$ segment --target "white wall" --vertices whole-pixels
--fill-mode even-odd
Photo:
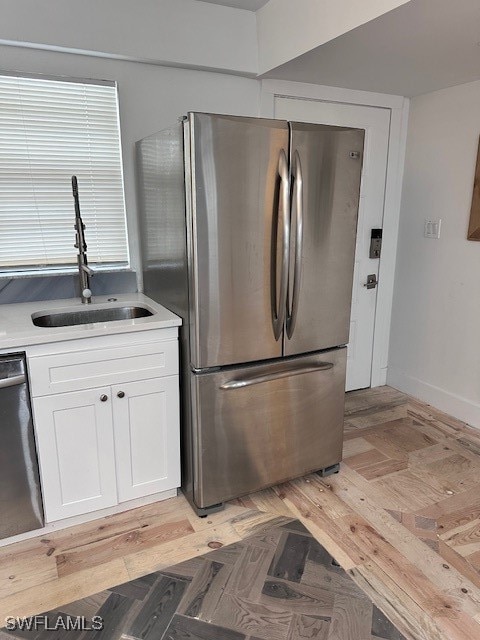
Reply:
[[[253,75],[257,73],[257,46],[255,13],[191,0],[0,0],[0,44],[17,43],[82,52],[98,53],[129,59],[175,65],[215,69]]]
[[[480,428],[480,243],[466,240],[480,127],[480,82],[478,81],[419,96],[411,101],[394,296],[388,383],[460,418]],[[425,218],[442,218],[441,239],[435,240],[422,237]]]
[[[137,213],[134,158],[134,144],[139,139],[174,123],[189,110],[230,113],[240,115],[258,116],[260,84],[257,80],[223,74],[164,67],[146,64],[22,48],[0,46],[0,70],[10,70],[85,78],[107,79],[118,81],[127,214],[132,253],[132,266],[137,269],[139,249],[136,217]]]
[[[263,74],[387,12],[411,0],[328,0],[269,0],[269,2],[256,13],[259,51],[259,73]]]

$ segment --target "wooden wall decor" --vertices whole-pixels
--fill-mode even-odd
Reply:
[[[469,225],[467,239],[470,240],[480,241],[480,139],[479,144],[474,181],[472,200]]]

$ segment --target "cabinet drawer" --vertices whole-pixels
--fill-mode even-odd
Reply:
[[[53,355],[35,356],[29,358],[31,388],[33,397],[75,391],[119,383],[141,380],[178,374],[178,341],[174,340],[139,343],[134,342],[128,345],[119,345],[91,350],[58,353]]]

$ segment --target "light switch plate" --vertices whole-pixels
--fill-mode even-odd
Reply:
[[[435,220],[428,220],[426,219],[424,223],[424,237],[429,238],[435,239],[439,239],[440,237],[441,223],[441,219]]]

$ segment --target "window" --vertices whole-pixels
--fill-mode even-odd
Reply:
[[[71,188],[71,176],[76,175],[78,179],[81,212],[86,228],[89,264],[104,267],[126,267],[129,263],[123,184],[117,94],[115,83],[64,80],[14,75],[0,75],[0,272],[29,272],[45,268],[61,270],[76,263],[74,223],[74,206]]]

